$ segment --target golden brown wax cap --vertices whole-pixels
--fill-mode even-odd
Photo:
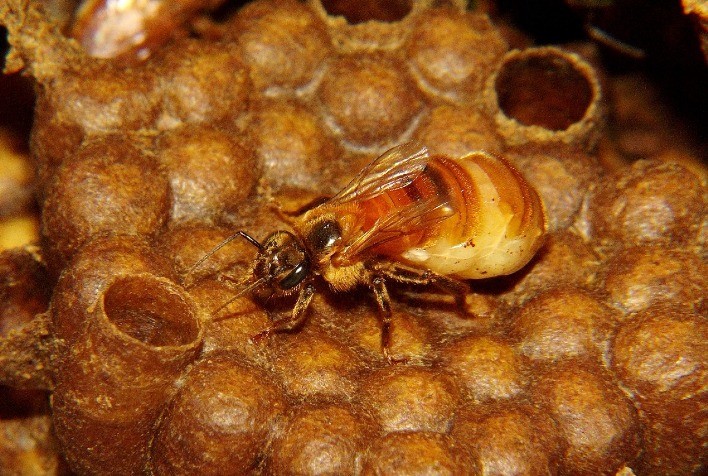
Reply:
[[[526,359],[516,351],[512,345],[499,339],[486,337],[469,336],[453,342],[445,347],[441,353],[441,358],[447,368],[455,377],[455,381],[466,389],[468,398],[475,402],[480,402],[509,399],[513,398],[523,392],[528,384],[528,375]]]
[[[159,78],[155,93],[160,101],[160,114],[153,126],[162,130],[174,128],[186,123],[231,124],[243,113],[247,111],[252,84],[248,71],[238,50],[234,47],[226,47],[217,43],[213,44],[191,40],[183,40],[157,57],[154,62],[140,66],[150,75]]]
[[[156,108],[155,95],[151,94],[155,86],[156,78],[143,70],[134,70],[108,66],[102,63],[95,63],[91,69],[70,72],[60,77],[60,82],[48,91],[59,115],[68,122],[79,125],[85,133],[100,133],[125,130],[134,130],[148,125],[155,120]]]
[[[259,1],[251,2],[244,6],[230,23],[225,37],[234,39],[248,68],[255,87],[269,95],[290,92],[309,87],[310,83],[321,76],[323,64],[327,57],[331,55],[331,47],[328,32],[321,21],[310,8],[297,1],[288,0],[277,2],[278,8],[274,8],[276,2]]]
[[[664,474],[672,472],[686,474],[695,473],[706,462],[702,452],[706,441],[699,436],[705,431],[705,390],[708,379],[708,366],[705,359],[708,354],[708,324],[704,316],[690,311],[685,307],[673,305],[656,304],[635,314],[621,325],[612,347],[614,369],[620,379],[636,396],[642,422],[645,428],[645,457],[640,468],[650,474]]]
[[[610,302],[628,312],[636,312],[663,301],[699,308],[706,300],[705,290],[708,283],[708,266],[705,261],[692,252],[658,246],[636,246],[623,249],[609,260],[604,271],[604,287],[609,296]]]
[[[350,399],[354,395],[356,386],[354,373],[362,369],[362,361],[354,352],[329,337],[321,329],[314,328],[301,331],[295,336],[282,335],[271,337],[272,364],[276,372],[281,375],[281,379],[288,393],[297,398],[320,396],[338,397],[344,399]]]
[[[42,233],[48,244],[47,260],[55,270],[61,269],[78,249],[82,245],[92,238],[105,233],[152,235],[168,220],[170,197],[167,180],[156,159],[143,151],[135,138],[109,135],[84,144],[76,154],[66,159],[57,171],[48,190],[42,218]]]
[[[460,391],[449,374],[441,372],[435,372],[431,369],[422,367],[394,367],[377,370],[371,373],[361,381],[360,398],[364,407],[368,409],[385,431],[422,431],[445,432],[449,429],[454,412],[461,399]]]
[[[498,66],[500,59],[509,47],[486,15],[469,12],[461,13],[452,8],[430,9],[425,16],[418,16],[405,46],[410,70],[419,88],[434,97],[455,102],[469,102],[481,91],[487,79]]]
[[[548,415],[531,405],[503,403],[488,405],[469,405],[460,410],[456,415],[451,435],[458,443],[458,451],[467,450],[478,458],[479,466],[491,474],[526,474],[536,476],[554,474],[558,471],[563,445],[556,424]]]
[[[367,416],[353,412],[340,403],[301,406],[293,410],[282,431],[277,433],[274,439],[266,467],[270,474],[355,474],[361,454],[379,432],[376,424]]]
[[[287,407],[280,389],[269,376],[232,356],[218,353],[209,355],[188,372],[166,411],[159,426],[152,450],[151,463],[152,470],[159,475],[186,474],[244,474],[255,468],[263,451],[267,448],[269,434]]]
[[[601,241],[610,243],[660,244],[675,247],[683,245],[691,246],[697,244],[699,231],[705,220],[708,207],[708,189],[698,176],[680,165],[656,160],[652,161],[637,161],[633,165],[597,186],[592,194],[590,222],[593,232]]]
[[[684,307],[664,305],[652,306],[634,315],[623,323],[614,339],[613,350],[613,363],[623,382],[644,401],[662,396],[675,400],[681,400],[699,397],[708,374],[705,362],[708,349],[708,322]]]
[[[539,372],[531,393],[533,399],[538,402],[556,423],[565,448],[561,463],[561,471],[571,474],[596,474],[602,471],[616,472],[627,462],[633,462],[641,452],[641,432],[636,408],[629,399],[617,386],[608,375],[593,364],[585,364],[580,361],[569,360],[562,364],[550,368],[545,372]]]
[[[353,145],[363,147],[380,147],[394,141],[412,127],[422,105],[420,96],[401,64],[393,57],[386,55],[361,55],[341,56],[330,62],[326,73],[318,92],[322,102],[324,117],[331,130],[345,141]]]
[[[52,104],[52,100],[39,90],[36,101],[36,111],[34,117],[35,122],[30,139],[30,147],[35,160],[35,179],[38,196],[38,202],[42,204],[48,186],[59,165],[79,148],[86,134],[80,125],[65,120],[58,113],[59,108]]]
[[[607,349],[612,330],[622,315],[618,311],[605,305],[597,297],[581,288],[573,287],[559,287],[538,294],[521,308],[515,317],[512,331],[519,339],[518,349],[524,355],[534,360],[550,362],[559,362],[566,359],[582,357],[602,362]]]
[[[424,474],[434,468],[441,474],[459,475],[478,472],[479,463],[464,449],[454,445],[447,436],[436,433],[416,432],[401,432],[389,434],[377,440],[373,441],[363,459],[362,475],[391,474]]]
[[[182,129],[168,131],[159,137],[156,152],[165,170],[171,193],[171,218],[172,222],[189,221],[216,222],[226,209],[237,207],[254,191],[259,175],[259,168],[252,151],[230,135],[213,128],[201,126],[187,126]]]
[[[179,277],[179,281],[189,288],[206,278],[226,274],[232,277],[235,282],[247,273],[256,252],[255,248],[244,239],[235,239],[217,251],[207,256],[215,248],[233,235],[236,230],[228,227],[219,227],[209,223],[185,222],[176,225],[162,233],[156,247],[161,255],[168,257],[172,260],[175,271]]]
[[[258,103],[250,131],[256,156],[262,168],[264,178],[276,191],[286,186],[313,190],[323,193],[335,185],[325,180],[327,168],[336,160],[341,160],[342,150],[326,130],[322,118],[296,102],[266,100]]]
[[[501,154],[503,148],[501,139],[496,133],[495,126],[489,118],[474,107],[444,104],[433,109],[427,113],[414,133],[414,137],[422,143],[427,145],[432,153],[448,155],[454,157],[463,157],[473,150],[482,150],[494,154]]]

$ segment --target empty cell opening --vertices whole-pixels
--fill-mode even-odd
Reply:
[[[342,16],[351,24],[357,24],[372,20],[384,22],[394,22],[402,20],[412,10],[412,0],[322,0],[322,5],[328,14],[334,16]]]
[[[104,308],[107,318],[122,332],[140,341],[153,346],[179,346],[191,343],[198,337],[199,325],[194,311],[174,288],[163,281],[147,277],[124,277],[117,280],[109,287],[104,298]]]
[[[563,56],[545,53],[541,55],[513,58],[502,65],[496,80],[495,87],[500,107],[505,115],[527,126],[536,125],[552,130],[564,130],[584,117],[593,100],[593,90],[590,82],[583,72]]]

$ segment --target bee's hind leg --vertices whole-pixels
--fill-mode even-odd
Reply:
[[[267,328],[250,338],[253,342],[257,342],[272,335],[270,334],[281,332],[290,332],[300,327],[305,321],[307,317],[306,312],[315,293],[315,289],[314,285],[310,283],[305,285],[301,290],[295,305],[291,314],[287,317],[282,318],[275,321]]]
[[[390,354],[391,338],[390,330],[391,318],[392,313],[390,303],[390,298],[386,287],[384,278],[380,276],[374,276],[371,281],[371,287],[380,312],[379,316],[381,323],[381,346],[384,357],[390,364],[394,362]]]
[[[460,312],[466,313],[466,297],[470,290],[468,284],[460,280],[445,276],[426,269],[421,269],[394,262],[386,261],[375,264],[375,271],[381,275],[401,283],[419,285],[432,285],[451,295],[455,298],[456,304]]]

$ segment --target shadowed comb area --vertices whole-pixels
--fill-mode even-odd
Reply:
[[[429,474],[683,475],[705,473],[707,364],[706,171],[689,149],[675,149],[679,137],[662,131],[670,123],[645,103],[640,110],[627,92],[647,89],[603,77],[594,52],[586,45],[537,47],[510,26],[459,0],[438,1],[256,0],[239,7],[214,0],[158,1],[157,16],[148,16],[127,50],[96,59],[90,53],[111,51],[100,22],[105,1],[85,2],[73,31],[90,49],[67,37],[69,17],[55,2],[5,0],[0,7],[11,50],[6,64],[34,78],[37,96],[30,144],[42,230],[39,244],[0,253],[0,473],[21,474]],[[471,281],[463,314],[457,301],[433,287],[390,286],[392,316],[389,364],[382,354],[379,314],[367,288],[337,294],[319,283],[302,329],[253,339],[293,309],[293,301],[248,294],[259,244],[316,201],[337,195],[373,158],[408,140],[420,143],[435,157],[500,157],[516,168],[541,198],[536,219],[547,224],[548,239],[527,266],[509,276]],[[607,112],[646,131],[606,133]],[[521,205],[530,194],[510,183],[498,184]],[[643,159],[627,166],[617,151],[633,151]],[[0,224],[13,207],[0,200]],[[236,239],[216,248],[240,230],[254,240]],[[136,10],[145,2],[124,2]]]

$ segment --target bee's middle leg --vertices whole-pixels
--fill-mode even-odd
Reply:
[[[303,287],[298,296],[296,303],[290,316],[279,319],[275,321],[267,328],[250,338],[253,342],[257,342],[269,336],[274,333],[283,332],[290,332],[300,327],[305,321],[307,317],[307,310],[315,293],[315,288],[313,284],[308,284]]]
[[[450,294],[454,297],[459,310],[465,313],[466,306],[465,299],[470,290],[469,286],[465,282],[436,273],[426,269],[420,269],[393,262],[384,261],[376,265],[376,271],[381,275],[401,283],[419,285],[432,285]]]

